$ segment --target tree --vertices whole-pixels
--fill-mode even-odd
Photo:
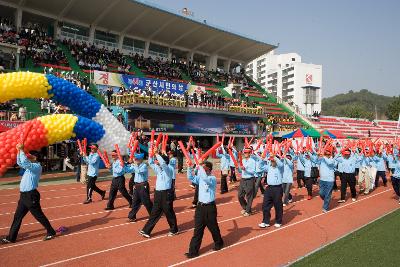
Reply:
[[[373,113],[368,111],[361,107],[356,105],[352,105],[354,106],[347,106],[344,111],[344,113],[346,117],[355,118],[362,118],[373,119]]]
[[[385,114],[388,118],[390,120],[398,120],[398,117],[400,113],[400,96],[398,97],[393,97],[394,100],[387,106],[387,109]]]

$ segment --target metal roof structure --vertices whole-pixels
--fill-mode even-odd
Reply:
[[[209,24],[205,21],[201,21],[191,18],[144,1],[122,0],[0,0],[0,5],[11,7],[30,13],[50,18],[56,21],[67,22],[83,26],[90,27],[116,34],[120,36],[126,36],[164,45],[169,47],[206,55],[216,55],[221,58],[230,59],[237,62],[245,63],[266,53],[276,48],[276,46],[241,35]]]

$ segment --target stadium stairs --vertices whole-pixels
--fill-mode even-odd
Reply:
[[[82,76],[84,76],[90,78],[90,73],[87,73],[82,70],[79,66],[75,58],[72,56],[70,51],[68,47],[63,44],[62,42],[58,41],[57,43],[58,47],[62,50],[68,61],[69,65],[72,69],[73,71],[78,73]],[[97,88],[95,84],[91,83],[90,82],[89,89],[90,92],[100,103],[105,104],[105,100],[103,96],[100,95]]]
[[[277,114],[286,113],[291,116],[295,116],[296,122],[300,123],[303,127],[320,131],[321,129],[307,118],[297,112],[285,102],[279,103],[277,99],[272,95],[265,90],[257,83],[248,76],[245,77],[250,81],[250,85],[253,85],[261,95],[253,96],[249,97],[250,100],[256,101],[263,105],[267,106],[267,112],[271,114]]]

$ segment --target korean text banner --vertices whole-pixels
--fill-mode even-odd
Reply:
[[[104,72],[98,71],[94,71],[94,80],[96,84],[101,85],[123,87],[130,89],[135,89],[133,88],[144,89],[150,87],[157,92],[168,91],[171,93],[180,94],[184,94],[188,89],[188,85],[185,83],[175,82],[143,77],[138,77],[130,75],[121,74]]]

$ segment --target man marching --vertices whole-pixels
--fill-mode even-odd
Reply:
[[[98,188],[96,184],[97,177],[99,169],[100,159],[100,158],[97,152],[98,148],[98,144],[92,144],[90,147],[91,151],[88,157],[85,153],[86,152],[81,152],[85,163],[88,164],[88,169],[87,174],[88,178],[87,187],[87,198],[84,202],[83,204],[88,204],[92,202],[92,194],[94,190],[96,192],[101,196],[102,200],[105,198],[106,193],[105,189],[104,191]]]
[[[275,227],[279,228],[282,224],[283,210],[283,204],[282,200],[283,194],[282,180],[283,164],[275,155],[271,155],[268,163],[267,170],[267,176],[266,181],[267,185],[264,193],[263,208],[263,221],[259,225],[260,228],[265,228],[270,226],[270,218],[271,216],[270,211],[273,206],[276,214]]]
[[[16,148],[18,152],[17,157],[17,164],[25,170],[20,183],[20,197],[17,208],[15,212],[13,221],[9,231],[9,235],[1,240],[2,243],[11,243],[15,242],[23,219],[28,212],[29,211],[35,218],[38,221],[44,226],[47,231],[47,235],[43,239],[44,241],[49,240],[55,237],[56,233],[41,208],[40,201],[40,194],[37,190],[38,184],[42,170],[41,164],[37,162],[36,156],[24,153],[22,144],[18,144]]]
[[[238,192],[238,196],[239,202],[242,208],[241,214],[246,217],[251,215],[252,204],[254,197],[255,183],[256,167],[256,163],[254,159],[250,157],[251,151],[250,147],[243,149],[244,157],[239,165],[239,170],[241,174],[240,186]]]
[[[130,207],[131,207],[132,199],[125,187],[125,169],[124,165],[120,161],[116,150],[113,150],[111,154],[113,161],[112,166],[106,166],[107,168],[111,170],[113,178],[112,181],[109,194],[109,198],[107,206],[104,210],[113,210],[114,208],[114,203],[118,190],[128,202]]]
[[[193,236],[191,240],[188,253],[184,255],[189,258],[198,257],[205,227],[207,227],[211,233],[214,241],[214,246],[213,250],[217,251],[223,247],[224,243],[221,236],[217,220],[217,208],[215,202],[215,196],[217,180],[215,176],[211,175],[212,167],[212,163],[207,161],[203,163],[199,161],[200,166],[197,175],[193,175],[193,168],[188,166],[187,175],[189,180],[199,185],[199,200],[195,212],[195,227]],[[189,166],[189,162],[186,163]]]
[[[162,214],[164,213],[170,227],[170,231],[168,236],[173,236],[177,234],[178,230],[176,216],[173,207],[173,203],[174,197],[172,187],[172,179],[173,173],[171,167],[167,164],[169,164],[169,160],[168,156],[164,155],[160,155],[156,147],[155,152],[156,161],[154,158],[150,158],[149,161],[150,166],[156,174],[157,177],[156,182],[154,197],[154,202],[149,219],[145,225],[142,230],[139,231],[139,234],[146,238],[150,238],[150,235],[156,224],[161,217]]]
[[[150,199],[150,189],[148,181],[148,168],[147,164],[143,162],[144,154],[140,153],[134,155],[135,160],[134,164],[127,166],[127,171],[134,172],[134,179],[132,201],[132,208],[128,215],[129,222],[136,222],[136,215],[140,208],[142,204],[144,205],[149,215],[150,215],[153,205],[152,201]]]
[[[216,156],[222,160],[220,160],[221,178],[221,187],[220,191],[222,195],[223,194],[228,192],[228,188],[227,179],[230,167],[230,156],[226,151],[223,145],[222,143],[220,149],[217,149],[216,152]],[[222,154],[220,151],[221,148]]]

